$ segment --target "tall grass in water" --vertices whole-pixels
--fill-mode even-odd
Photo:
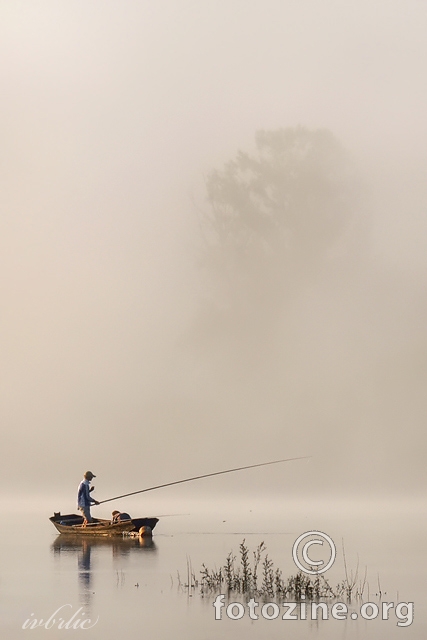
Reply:
[[[239,547],[240,556],[239,561],[231,551],[226,558],[224,565],[217,569],[211,570],[203,563],[201,571],[200,589],[202,594],[221,591],[225,587],[229,593],[239,593],[259,596],[314,600],[321,598],[338,598],[344,596],[349,600],[353,597],[362,597],[366,582],[366,573],[363,581],[357,586],[357,570],[355,575],[349,576],[345,565],[346,578],[333,589],[323,574],[310,576],[300,571],[294,575],[284,578],[280,569],[275,567],[267,552],[267,549],[263,541],[252,554],[244,539]]]

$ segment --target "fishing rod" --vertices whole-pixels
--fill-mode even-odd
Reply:
[[[214,476],[248,469],[287,462],[297,460],[311,458],[311,456],[301,456],[303,457],[298,457],[273,461],[251,465],[241,467],[197,476],[181,480],[155,486],[125,494],[104,500],[97,502],[100,504],[130,496],[166,487],[188,482]]]

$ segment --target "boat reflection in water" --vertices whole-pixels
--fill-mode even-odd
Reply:
[[[122,560],[130,557],[147,553],[154,553],[158,550],[152,537],[124,537],[66,536],[62,534],[57,536],[50,547],[56,563],[61,564],[61,569],[70,566],[70,558],[75,557],[78,577],[78,582],[81,605],[90,610],[91,598],[94,592],[94,563],[98,569],[101,560],[103,565],[109,556],[114,566],[116,564],[117,586],[123,582],[123,573],[121,569],[119,578],[118,568]],[[132,557],[132,564],[138,558]]]

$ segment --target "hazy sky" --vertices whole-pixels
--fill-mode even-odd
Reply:
[[[0,1],[1,144],[0,148],[1,390],[2,474],[24,493],[49,490],[53,484],[72,494],[83,471],[90,468],[97,476],[98,498],[196,474],[289,456],[314,455],[309,465],[277,468],[230,481],[229,491],[308,491],[349,493],[419,492],[425,488],[426,340],[427,86],[427,3],[422,0],[333,1],[289,0],[123,1]],[[361,259],[349,274],[337,273],[302,291],[284,320],[283,332],[234,348],[230,337],[210,343],[210,324],[192,341],[203,285],[199,264],[198,205],[203,206],[203,179],[212,168],[220,167],[240,149],[252,149],[255,131],[300,125],[329,128],[358,161],[368,190],[363,213],[370,220]],[[197,492],[227,491],[225,481],[194,487]]]

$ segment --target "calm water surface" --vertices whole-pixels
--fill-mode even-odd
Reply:
[[[250,513],[242,507],[222,507],[220,515],[203,515],[161,519],[152,541],[112,539],[100,540],[70,540],[56,534],[46,515],[34,513],[26,528],[1,526],[2,558],[0,580],[1,637],[11,639],[80,637],[89,639],[121,637],[125,634],[143,638],[147,636],[161,640],[173,637],[202,640],[221,638],[281,638],[331,640],[347,638],[424,640],[427,636],[426,597],[426,517],[415,508],[401,511],[377,503],[367,508],[352,509],[328,508],[307,516],[305,509],[297,508],[278,515],[276,510]],[[343,538],[349,569],[355,570],[359,556],[361,574],[368,567],[369,599],[378,603],[378,576],[385,602],[414,601],[415,615],[412,626],[399,628],[393,613],[388,621],[377,620],[317,621],[250,620],[248,614],[239,620],[214,621],[213,596],[202,596],[196,589],[191,597],[179,584],[177,572],[184,583],[189,561],[197,575],[203,562],[210,567],[221,566],[230,549],[237,553],[243,537],[252,550],[264,539],[273,562],[287,575],[296,572],[291,553],[292,545],[299,534],[312,529],[322,530],[333,538],[338,548],[337,560],[326,576],[333,586],[344,577],[342,546]],[[23,629],[22,625],[30,618],[47,620],[61,606],[61,612],[55,617],[67,620],[78,611],[78,618],[98,621],[89,629],[58,629],[56,624],[50,628]],[[226,596],[226,604],[239,598]]]

